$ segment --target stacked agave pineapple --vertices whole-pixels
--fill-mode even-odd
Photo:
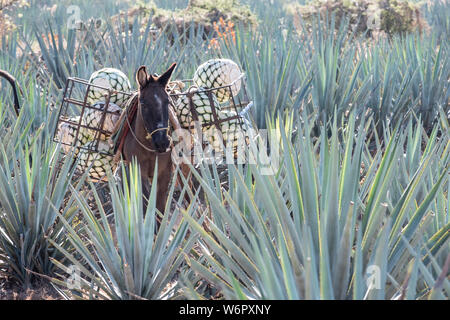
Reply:
[[[231,95],[235,96],[239,93],[241,86],[241,79],[240,81],[241,72],[239,66],[234,61],[227,59],[211,59],[199,66],[194,75],[193,80],[196,85],[200,87],[213,88],[217,88],[214,93],[220,103],[226,102],[230,99]],[[227,87],[223,88],[224,86],[228,86],[231,85],[231,90]]]
[[[224,147],[236,154],[240,145],[241,146],[248,143],[249,136],[247,131],[251,126],[250,122],[241,117],[242,118],[236,118],[221,122],[219,126],[220,130],[214,125],[208,126],[203,129],[203,136],[214,150],[220,150]],[[222,110],[217,113],[219,120],[230,118],[236,115],[235,112]]]
[[[183,93],[179,90],[175,90],[174,94],[177,115],[182,127],[189,128],[193,128],[195,122],[191,110],[191,102],[198,115],[198,120],[204,134],[204,137],[215,150],[219,149],[222,141],[218,136],[223,136],[223,141],[227,146],[231,144],[236,148],[242,136],[247,137],[245,125],[241,127],[240,123],[244,121],[243,119],[235,119],[224,121],[220,123],[220,133],[215,125],[210,125],[214,121],[213,112],[214,109],[219,120],[225,119],[238,115],[233,111],[228,111],[222,110],[221,104],[229,101],[232,96],[236,96],[239,92],[241,88],[241,71],[237,64],[231,60],[227,59],[211,59],[199,66],[196,71],[193,78],[194,85],[189,88]]]
[[[198,119],[201,124],[209,123],[214,121],[213,116],[213,108],[219,111],[220,109],[220,105],[215,95],[211,95],[211,100],[206,92],[207,88],[201,87],[192,86],[183,94],[182,94],[178,100],[177,111],[177,115],[181,126],[186,127],[193,127],[195,122],[192,114],[191,109],[190,100],[192,100],[193,105],[198,115]]]
[[[112,149],[106,141],[109,137],[108,132],[112,132],[119,118],[128,96],[122,92],[131,92],[131,86],[129,81],[125,74],[119,70],[111,68],[104,68],[93,73],[88,82],[101,87],[90,87],[87,101],[92,108],[85,108],[82,117],[76,117],[68,120],[80,125],[77,138],[77,126],[66,122],[60,122],[58,128],[57,136],[58,140],[62,142],[64,152],[67,154],[74,152],[74,156],[78,158],[77,170],[84,172],[89,169],[89,176],[94,180],[99,180],[105,177],[108,168],[113,170],[113,162]],[[106,102],[105,101],[109,94],[109,102],[107,112],[105,113]]]

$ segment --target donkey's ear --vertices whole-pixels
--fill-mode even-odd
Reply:
[[[164,86],[165,87],[169,81],[170,78],[176,66],[176,63],[173,63],[165,73],[158,78],[158,82]]]
[[[139,86],[139,88],[142,88],[146,86],[148,82],[148,75],[147,70],[145,66],[141,66],[138,70],[136,74],[136,80]]]

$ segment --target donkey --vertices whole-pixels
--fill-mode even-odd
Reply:
[[[171,140],[168,135],[169,125],[169,96],[165,89],[177,63],[173,63],[165,73],[160,76],[149,75],[145,66],[141,66],[136,73],[136,81],[139,87],[138,94],[138,109],[134,118],[130,119],[130,129],[125,138],[122,153],[123,159],[127,162],[131,161],[132,157],[136,157],[141,170],[144,197],[148,198],[150,194],[150,184],[153,180],[154,171],[156,163],[158,163],[157,182],[157,197],[156,208],[163,214],[167,198],[168,189],[172,174]]]

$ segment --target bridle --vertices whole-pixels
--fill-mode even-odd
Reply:
[[[150,132],[146,126],[145,121],[143,121],[144,129],[146,130],[147,134],[145,138],[147,139],[145,140],[151,140],[153,135],[157,132],[162,131],[166,131],[166,134],[170,142],[168,146],[172,146],[173,142],[173,141],[170,135],[168,135],[169,128],[168,124],[167,127],[158,128]],[[155,153],[166,153],[164,152],[159,152],[143,144],[138,138],[132,128],[129,119],[128,115],[128,111],[127,110],[126,118],[127,124],[132,135],[139,145],[147,151]],[[142,112],[141,104],[139,100],[139,95],[138,97],[138,111],[142,119],[144,119]]]

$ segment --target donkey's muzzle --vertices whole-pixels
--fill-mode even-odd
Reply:
[[[165,152],[170,145],[170,141],[165,131],[158,131],[160,132],[155,132],[152,136],[153,143],[155,148],[158,152]]]

